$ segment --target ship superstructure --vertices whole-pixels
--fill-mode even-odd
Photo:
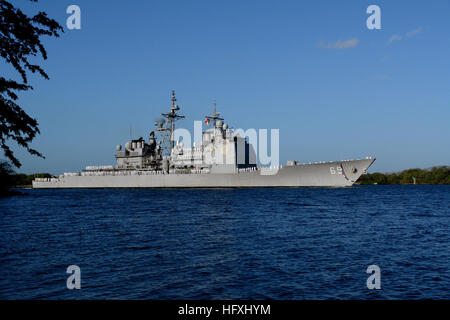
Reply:
[[[194,173],[198,172],[227,173],[235,173],[236,169],[251,168],[256,168],[256,156],[252,146],[243,138],[233,132],[216,111],[215,102],[213,115],[205,117],[207,123],[212,121],[212,127],[202,132],[202,140],[197,146],[194,142],[192,147],[184,145],[184,142],[175,141],[175,121],[185,117],[178,114],[179,106],[175,104],[175,92],[172,90],[172,105],[169,112],[161,114],[169,121],[157,121],[155,130],[150,132],[148,142],[141,138],[126,142],[124,148],[118,144],[116,153],[117,165],[111,170],[131,170],[150,171],[166,173]],[[164,150],[161,143],[157,141],[156,136],[158,132],[168,132],[170,137],[169,156],[163,156]],[[242,158],[237,156],[242,154]]]

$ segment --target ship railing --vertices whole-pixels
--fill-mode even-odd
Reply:
[[[56,182],[61,181],[57,178],[36,178],[35,177],[34,182]]]
[[[160,175],[167,174],[166,172],[159,170],[109,170],[107,171],[87,171],[72,173],[64,173],[61,178],[72,176],[139,176]],[[206,174],[210,173],[209,168],[194,168],[190,170],[190,173],[201,174]],[[170,173],[179,173],[171,169]],[[46,179],[45,177],[41,179]]]
[[[86,166],[85,170],[88,171],[105,170],[112,170],[114,169],[113,166],[109,165],[104,165],[102,166]]]
[[[66,172],[62,175],[65,176],[80,176],[80,173],[78,172]]]
[[[125,176],[144,175],[157,175],[166,174],[162,171],[150,170],[125,170],[121,171],[115,170],[112,170],[108,171],[85,171],[80,173],[79,175],[84,176]]]
[[[197,169],[193,168],[195,169],[191,169],[191,173],[194,174],[205,174],[210,173],[210,170],[208,169],[203,168],[201,169]]]
[[[256,167],[251,167],[249,168],[238,168],[238,173],[251,172],[258,171],[258,168]]]

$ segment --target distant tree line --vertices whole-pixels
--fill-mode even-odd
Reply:
[[[415,180],[416,184],[450,184],[450,166],[440,166],[438,167],[434,167],[430,169],[410,169],[397,173],[373,173],[365,174],[360,177],[358,181],[359,184],[366,185],[381,184],[379,185],[398,184],[413,184]]]
[[[49,173],[45,173],[31,174],[30,175],[24,174],[16,174],[13,169],[10,163],[6,161],[0,161],[0,197],[5,196],[11,195],[16,193],[9,190],[13,187],[20,186],[32,186],[32,181],[36,178],[49,178],[53,176]]]
[[[49,178],[53,177],[51,174],[47,173],[39,173],[35,174],[29,174],[31,175],[23,174],[14,174],[13,177],[13,185],[16,186],[30,186],[32,185],[32,181],[36,178]]]

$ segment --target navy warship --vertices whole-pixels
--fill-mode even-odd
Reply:
[[[33,188],[188,188],[241,187],[350,187],[366,171],[375,160],[372,156],[363,159],[307,163],[300,163],[294,160],[288,160],[285,166],[262,166],[257,163],[255,150],[251,142],[226,124],[221,114],[216,112],[215,103],[213,114],[205,118],[207,128],[202,132],[200,143],[185,147],[183,141],[175,140],[175,121],[185,117],[178,113],[181,108],[176,104],[175,91],[172,91],[170,112],[162,113],[162,119],[155,121],[155,129],[151,131],[147,142],[142,138],[134,139],[116,147],[116,164],[104,166],[89,166],[80,172],[68,172],[52,178],[36,178],[33,182]]]

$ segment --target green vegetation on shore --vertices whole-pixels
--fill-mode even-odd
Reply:
[[[362,175],[358,180],[357,183],[363,185],[369,185],[378,184],[382,185],[395,184],[414,184],[414,180],[416,184],[450,184],[450,166],[440,166],[438,167],[434,167],[430,169],[410,169],[397,173],[371,173]]]
[[[32,185],[32,181],[36,178],[49,178],[53,177],[51,174],[47,173],[40,173],[36,174],[29,174],[31,175],[23,174],[14,174],[13,177],[13,185],[16,186],[30,186]]]
[[[7,196],[17,194],[17,192],[10,191],[12,187],[20,187],[31,186],[34,178],[49,178],[53,176],[47,173],[33,174],[28,175],[26,174],[16,174],[11,166],[8,162],[4,161],[0,161],[0,196]]]

